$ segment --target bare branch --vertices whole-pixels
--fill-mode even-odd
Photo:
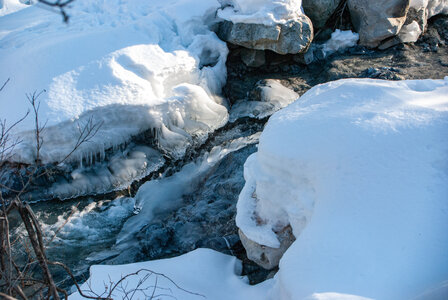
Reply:
[[[8,78],[0,88],[0,93],[8,83],[10,80],[10,78]]]

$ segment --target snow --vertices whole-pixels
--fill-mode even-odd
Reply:
[[[89,143],[83,144],[73,157],[75,161],[128,141],[133,136],[151,128],[159,148],[175,158],[181,157],[190,144],[203,141],[208,133],[220,127],[227,122],[227,111],[220,93],[226,78],[225,62],[228,50],[224,42],[220,41],[208,28],[206,24],[219,6],[219,2],[210,0],[154,1],[132,0],[126,1],[76,0],[67,12],[71,16],[69,25],[64,24],[58,14],[33,6],[0,18],[0,80],[11,79],[0,95],[0,119],[6,118],[10,124],[23,116],[29,107],[24,93],[45,90],[41,96],[40,119],[42,124],[47,123],[42,151],[42,162],[60,161],[71,150],[79,134],[79,127],[87,123],[91,117],[96,124],[102,124],[99,132]],[[27,117],[14,132],[23,139],[14,156],[17,161],[32,162],[35,156],[33,131],[34,127],[33,117]]]
[[[316,86],[295,102],[272,116],[261,136],[258,152],[249,157],[245,165],[246,184],[238,200],[236,224],[252,241],[275,248],[279,245],[275,231],[290,224],[297,239],[281,259],[271,299],[363,299],[412,299],[443,284],[434,295],[445,295],[448,276],[448,201],[448,189],[446,185],[448,178],[448,143],[446,139],[448,128],[448,77],[442,80],[387,81],[367,79],[347,79]]]
[[[223,7],[222,9],[218,11],[218,16],[223,19],[236,23],[248,23],[270,25],[281,23],[286,23],[288,20],[297,18],[297,16],[303,14],[302,5],[302,0],[274,0],[276,1],[268,0],[221,0]]]
[[[90,285],[93,291],[100,295],[105,291],[105,284],[109,286],[109,282],[116,282],[126,275],[145,269],[156,272],[165,276],[153,274],[145,279],[149,272],[142,271],[139,275],[126,278],[122,285],[128,291],[135,290],[140,280],[143,282],[135,293],[133,299],[147,299],[155,289],[155,295],[166,295],[155,297],[159,299],[172,298],[185,300],[210,299],[216,300],[225,299],[245,300],[250,299],[263,299],[272,282],[269,281],[254,287],[249,285],[247,278],[239,276],[242,269],[241,262],[234,257],[216,252],[208,249],[198,249],[179,257],[124,265],[111,266],[99,265],[92,266],[90,270],[90,279],[81,286],[81,290],[88,290]],[[121,285],[113,292],[113,299],[124,299],[125,293],[120,289]],[[69,297],[70,300],[85,299],[76,292]],[[93,293],[86,292],[87,295],[93,296]]]
[[[350,30],[344,31],[337,29],[331,34],[331,38],[323,44],[323,50],[325,57],[333,53],[347,49],[356,45],[359,39],[359,33],[354,33]]]
[[[0,17],[6,15],[13,13],[27,7],[27,5],[21,3],[20,1],[16,0],[0,0]]]

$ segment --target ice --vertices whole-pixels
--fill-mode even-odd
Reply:
[[[272,299],[379,299],[412,299],[433,290],[433,295],[444,295],[448,278],[448,202],[447,173],[448,159],[448,143],[446,139],[448,128],[448,76],[443,80],[388,81],[367,79],[346,79],[315,86],[297,101],[272,116],[261,136],[258,152],[249,157],[245,165],[246,184],[238,200],[236,221],[238,227],[251,239],[263,245],[277,247],[278,241],[273,231],[287,225],[292,226],[296,240],[282,257],[271,295]]]
[[[241,271],[241,262],[234,257],[207,249],[197,249],[187,254],[173,258],[123,265],[114,266],[96,265],[91,267],[89,281],[81,286],[81,290],[88,291],[90,286],[95,293],[102,294],[105,290],[105,283],[116,282],[126,275],[143,269],[150,270],[158,273],[145,278],[148,272],[142,271],[136,276],[127,277],[120,287],[125,287],[128,292],[136,289],[139,282],[144,281],[133,295],[135,299],[145,299],[152,294],[153,290],[158,299],[169,299],[173,298],[185,300],[210,299],[216,300],[225,299],[243,300],[250,299],[263,299],[271,284],[269,281],[255,287],[249,285],[244,277],[239,276]],[[114,299],[121,299],[125,297],[125,293],[121,288],[117,288],[112,295]],[[77,292],[69,296],[71,300],[84,299]],[[86,292],[90,296],[95,295],[91,292]]]
[[[132,182],[143,178],[151,173],[156,171],[164,165],[165,161],[161,153],[151,148],[143,146],[129,146],[124,152],[118,151],[109,161],[95,164],[90,163],[89,166],[77,168],[70,173],[70,179],[58,181],[50,186],[43,196],[36,196],[33,198],[42,199],[45,197],[64,199],[89,195],[95,195],[109,192],[122,190],[130,186]],[[93,161],[91,152],[89,161]]]
[[[150,221],[156,216],[179,207],[182,203],[182,195],[190,193],[195,189],[197,185],[210,170],[229,153],[236,151],[248,145],[258,142],[259,133],[253,135],[236,139],[229,142],[223,145],[215,146],[211,151],[206,153],[203,157],[184,166],[182,169],[171,176],[149,181],[142,185],[139,189],[135,197],[135,206],[138,214],[127,220],[117,238],[117,244],[121,247],[132,241],[136,232]]]
[[[269,25],[276,23],[284,23],[291,19],[295,19],[299,15],[303,14],[302,5],[302,0],[278,0],[274,1],[266,0],[220,0],[224,7],[218,11],[218,16],[223,19],[237,23],[249,23]]]
[[[131,0],[127,1],[76,0],[67,12],[70,16],[69,25],[64,24],[58,14],[34,6],[0,18],[0,80],[11,79],[0,95],[0,117],[12,122],[23,116],[29,106],[25,96],[26,92],[46,90],[40,97],[41,104],[39,113],[41,124],[48,123],[43,135],[42,159],[44,163],[60,161],[73,148],[82,127],[92,118],[94,124],[102,124],[100,130],[90,142],[82,145],[73,156],[73,160],[127,142],[133,136],[147,130],[152,130],[159,149],[178,159],[192,143],[203,141],[208,133],[222,126],[227,120],[225,101],[219,95],[226,78],[225,62],[228,50],[224,42],[220,41],[208,28],[206,24],[219,6],[219,2],[206,0],[156,1]],[[14,160],[28,163],[35,160],[34,134],[34,118],[28,117],[14,132],[24,140],[15,151]]]
[[[249,117],[258,119],[262,119],[271,115],[275,112],[291,103],[299,98],[299,95],[292,90],[284,86],[276,80],[269,79],[262,83],[259,83],[257,87],[260,99],[257,101],[250,99],[246,99],[236,102],[231,108],[229,118],[229,122],[234,122],[243,117]]]

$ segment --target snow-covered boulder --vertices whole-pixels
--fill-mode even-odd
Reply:
[[[408,12],[406,21],[401,30],[398,36],[401,42],[415,42],[426,29],[428,19],[436,15],[441,14],[448,14],[448,0],[410,0],[410,7]]]
[[[159,149],[175,158],[182,156],[188,146],[205,139],[210,132],[226,123],[227,111],[220,93],[226,79],[226,67],[227,47],[207,26],[207,21],[213,17],[220,3],[211,0],[152,1],[130,0],[95,1],[79,0],[73,2],[67,12],[71,17],[68,25],[62,22],[60,15],[33,5],[16,13],[0,17],[0,85],[9,77],[9,82],[0,94],[0,119],[7,119],[10,124],[22,117],[30,106],[24,93],[46,90],[40,97],[40,121],[48,126],[42,135],[44,141],[40,156],[44,163],[59,161],[67,155],[75,145],[82,127],[92,119],[94,124],[103,124],[94,138],[80,147],[71,158],[80,160],[92,153],[102,153],[104,149],[128,142],[131,137],[145,131],[152,132],[154,143]],[[35,156],[34,118],[30,116],[15,128],[14,134],[23,141],[15,150],[14,159],[23,162],[34,162]]]
[[[360,36],[360,44],[369,47],[376,47],[384,40],[390,37],[397,35],[405,22],[410,0],[380,0],[376,1],[360,0],[348,0],[348,5],[353,25],[359,34]]]
[[[275,248],[281,246],[276,233],[291,225],[296,240],[282,257],[271,299],[374,299],[389,300],[412,299],[429,290],[443,285],[448,279],[448,146],[448,76],[443,80],[388,81],[367,79],[347,79],[316,86],[295,102],[272,116],[261,136],[258,151],[247,159],[244,172],[246,183],[238,199],[236,224],[248,239],[261,245]]]
[[[313,38],[313,28],[310,19],[302,13],[301,4],[301,0],[284,0],[280,1],[258,0],[245,1],[241,0],[229,1],[226,6],[218,11],[218,16],[223,20],[220,24],[217,32],[219,37],[225,41],[251,49],[262,50],[270,50],[282,54],[294,54],[306,51]]]
[[[341,0],[302,0],[303,9],[305,13],[311,20],[315,29],[318,28],[322,28],[325,24],[330,16],[332,15],[339,4]]]

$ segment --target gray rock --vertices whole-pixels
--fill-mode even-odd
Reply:
[[[280,54],[296,54],[306,51],[313,38],[313,28],[310,19],[304,15],[300,15],[297,19],[293,19],[283,24],[280,23],[272,25],[241,23],[233,23],[229,21],[224,21],[220,23],[217,34],[223,40],[233,44],[242,46],[250,49],[261,50],[270,50]]]
[[[276,234],[280,242],[280,248],[273,248],[261,245],[251,240],[239,229],[239,235],[242,243],[246,251],[248,258],[256,263],[260,266],[265,269],[270,270],[278,266],[280,260],[283,255],[295,240],[291,227],[287,226],[281,231]]]
[[[302,6],[305,13],[311,20],[315,29],[318,29],[323,27],[329,18],[333,13],[337,7],[341,0],[302,0]]]
[[[265,52],[261,50],[256,50],[244,48],[245,49],[241,49],[240,56],[241,54],[241,59],[246,66],[253,67],[259,67],[265,64],[266,60],[265,59]]]
[[[348,0],[348,4],[353,24],[360,36],[360,40],[359,44],[365,46],[373,48],[378,46],[382,41],[398,34],[406,20],[407,12],[409,8],[410,0],[379,0],[375,1],[365,0]]]

